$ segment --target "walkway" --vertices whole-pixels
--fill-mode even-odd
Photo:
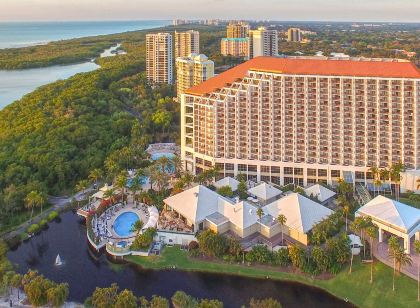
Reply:
[[[385,242],[378,243],[380,242],[375,241],[374,246],[375,244],[374,255],[378,260],[387,265],[393,268],[393,260],[389,257],[388,248],[388,244]],[[412,260],[412,265],[403,267],[401,268],[401,272],[414,279],[417,280],[418,263],[419,265],[420,263],[420,259],[419,255],[412,253],[410,256]],[[411,242],[411,251],[414,251],[413,242]]]

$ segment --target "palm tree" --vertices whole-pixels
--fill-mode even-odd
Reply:
[[[382,182],[379,177],[378,178],[374,180],[374,187],[378,188],[377,189],[377,195],[381,194],[380,193],[380,189],[382,185]]]
[[[114,204],[115,190],[116,189],[112,188],[107,190],[106,190],[103,195],[103,196],[105,199],[109,199],[110,200],[112,204]]]
[[[391,165],[390,169],[390,173],[391,181],[395,183],[395,185],[396,199],[399,200],[400,187],[401,177],[401,172],[404,172],[405,168],[404,164],[400,162],[399,162]]]
[[[78,192],[82,192],[83,196],[84,195],[86,190],[89,186],[89,184],[90,184],[88,180],[81,180],[76,184],[75,189]]]
[[[187,171],[185,171],[182,178],[183,178],[183,181],[186,187],[189,187],[194,180],[194,177],[191,172]]]
[[[261,219],[264,213],[261,207],[259,207],[256,212],[257,216],[258,216],[260,221],[261,221]]]
[[[376,226],[372,225],[373,226],[369,226],[366,231],[368,236],[369,236],[370,242],[370,247],[371,265],[371,274],[370,283],[374,282],[373,281],[373,266],[374,260],[373,255],[374,245],[374,240],[376,237],[378,233],[378,230]]]
[[[420,301],[420,263],[418,263],[417,279],[418,281],[418,301]],[[414,249],[417,254],[420,255],[420,242],[419,240],[415,240],[414,243]]]
[[[143,221],[139,219],[139,220],[136,221],[132,226],[130,231],[132,232],[136,232],[137,236],[139,234],[142,229],[144,225]]]
[[[347,198],[343,195],[339,195],[338,199],[337,197],[338,204],[342,207],[343,213],[345,216],[345,228],[347,234],[348,228],[348,215],[350,212],[351,204]]]
[[[388,242],[389,250],[389,257],[393,259],[393,291],[395,291],[395,281],[396,263],[396,253],[400,248],[399,242],[397,237],[393,235],[389,238]]]
[[[174,155],[170,160],[171,165],[173,166],[174,170],[175,177],[179,178],[182,176],[183,170],[183,162],[179,155]]]
[[[372,174],[372,177],[374,181],[374,196],[375,194],[375,189],[376,185],[375,182],[378,178],[379,174],[379,168],[375,166],[371,166],[373,167],[370,167],[368,171]]]
[[[284,214],[280,214],[277,218],[277,220],[279,223],[281,227],[281,234],[282,244],[284,244],[283,233],[283,226],[286,224],[287,220],[286,216]]]
[[[97,168],[92,170],[91,170],[88,177],[95,185],[97,188],[99,180],[101,180],[103,176],[103,173],[101,169]]]
[[[123,171],[116,177],[115,182],[115,187],[121,190],[122,198],[123,203],[124,203],[125,191],[125,190],[127,183],[128,180],[127,173],[126,171]]]
[[[136,173],[136,175],[133,179],[131,184],[130,189],[133,194],[133,198],[137,203],[138,199],[139,191],[143,190],[142,189],[142,183],[141,185],[143,175],[140,173]]]
[[[33,215],[34,207],[42,206],[42,203],[43,205],[45,199],[40,192],[36,191],[32,191],[25,197],[24,202],[25,200],[25,206],[27,209],[31,209],[31,212],[30,221],[32,221]]]

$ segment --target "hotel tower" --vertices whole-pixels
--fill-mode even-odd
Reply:
[[[257,57],[187,90],[181,100],[181,136],[182,158],[185,162],[185,167],[193,172],[198,173],[215,165],[221,168],[221,176],[233,176],[243,172],[253,181],[266,181],[281,185],[292,183],[303,185],[319,182],[334,184],[341,178],[353,183],[371,181],[371,176],[368,170],[371,166],[386,167],[395,162],[403,162],[409,170],[420,169],[420,72],[413,63],[401,60],[352,58],[343,60],[318,57],[305,58]]]
[[[187,57],[191,54],[199,54],[199,31],[190,30],[189,31],[183,32],[176,32],[175,30],[175,60],[179,57]]]
[[[172,84],[173,80],[173,53],[172,38],[171,34],[167,33],[156,33],[152,34],[146,34],[146,66],[147,80],[152,83],[163,83]]]

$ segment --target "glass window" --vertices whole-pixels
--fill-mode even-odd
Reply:
[[[257,172],[257,166],[255,165],[248,165],[248,171],[251,172]]]
[[[316,176],[317,174],[317,170],[315,169],[308,168],[307,171],[307,175],[310,176]]]
[[[297,175],[303,175],[303,168],[294,168],[294,174]]]
[[[289,167],[284,167],[284,174],[293,175],[293,168]]]
[[[272,166],[271,167],[271,173],[274,174],[280,174],[280,167]]]
[[[245,164],[238,164],[238,171],[243,172],[247,172],[247,165]]]
[[[234,170],[234,164],[226,163],[225,166],[225,170]]]
[[[270,167],[268,166],[261,166],[261,172],[264,173],[269,173],[270,171]]]
[[[341,177],[341,173],[340,170],[331,170],[331,177],[335,178],[339,178]]]
[[[280,185],[280,177],[274,176],[271,177],[271,182],[274,184]]]
[[[327,170],[325,169],[318,169],[318,176],[321,177],[326,177],[327,175]]]

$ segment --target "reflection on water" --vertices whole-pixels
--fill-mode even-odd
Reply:
[[[221,300],[225,303],[225,307],[237,307],[248,302],[251,297],[272,297],[280,300],[284,307],[321,307],[325,308],[341,306],[343,308],[351,306],[318,289],[295,283],[269,280],[250,279],[236,276],[221,275],[206,273],[198,273],[169,270],[159,271],[145,270],[135,265],[125,264],[116,265],[109,262],[103,254],[96,254],[89,249],[87,244],[85,224],[72,212],[63,213],[61,222],[54,222],[50,224],[50,228],[8,253],[9,259],[17,265],[17,269],[20,273],[24,273],[30,268],[36,269],[47,277],[58,282],[68,282],[70,286],[69,300],[81,302],[93,292],[96,286],[105,287],[116,281],[121,289],[127,288],[133,290],[136,295],[150,297],[155,294],[170,298],[176,290],[182,290],[196,297],[203,298],[216,298]],[[54,266],[55,259],[59,253],[64,263],[61,267]]]

